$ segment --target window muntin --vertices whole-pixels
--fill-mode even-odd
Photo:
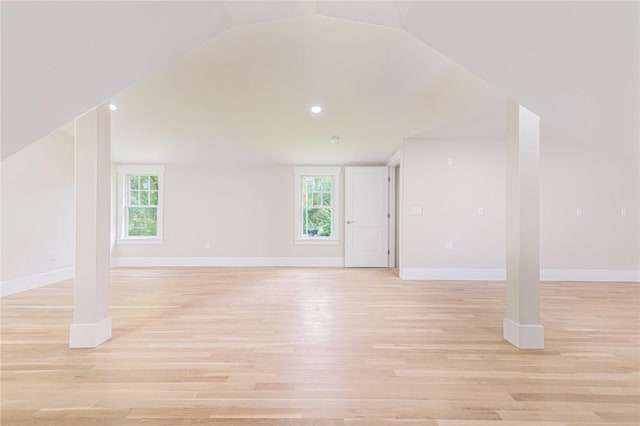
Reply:
[[[159,190],[159,175],[147,175],[127,174],[128,187],[126,215],[126,233],[125,237],[158,237],[158,212]]]
[[[296,208],[295,239],[296,244],[339,244],[339,208],[338,203],[339,199],[340,167],[295,167],[295,174],[295,204]]]
[[[148,165],[121,165],[116,167],[117,175],[117,191],[118,197],[117,210],[118,244],[162,244],[163,192],[163,179],[164,167]]]
[[[333,207],[333,176],[327,176],[301,175],[302,198],[301,225],[302,225],[301,234],[302,238],[332,237]]]

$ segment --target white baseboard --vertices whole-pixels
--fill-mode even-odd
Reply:
[[[504,281],[506,278],[506,273],[504,269],[474,268],[457,268],[453,269],[435,268],[402,268],[400,271],[400,277],[404,280],[451,280],[470,281],[474,280],[483,281]]]
[[[344,257],[293,257],[289,258],[281,257],[272,258],[262,257],[120,257],[112,259],[112,266],[117,267],[185,266],[238,267],[279,267],[344,267]],[[442,280],[487,281],[504,281],[506,277],[505,269],[473,268],[454,268],[450,269],[436,268],[401,268],[400,275],[403,280]],[[541,281],[621,282],[640,282],[640,270],[584,270],[542,269],[540,275]],[[75,268],[71,267],[44,273],[3,281],[0,286],[0,297],[18,293],[23,291],[74,278],[75,274]]]
[[[344,258],[340,257],[118,257],[112,259],[112,266],[119,267],[142,267],[165,266],[189,266],[212,267],[344,267]]]
[[[72,279],[75,277],[75,267],[70,267],[44,273],[3,281],[0,286],[0,297],[15,294],[24,291],[44,286],[61,281]]]
[[[75,323],[70,326],[70,331],[69,348],[94,348],[111,339],[112,335],[112,320],[110,316],[96,323]]]
[[[454,268],[450,269],[436,268],[402,268],[400,271],[400,277],[404,280],[432,280],[473,281],[502,281],[506,280],[506,273],[505,269],[463,268]],[[540,272],[540,281],[547,281],[595,282],[640,282],[640,271],[636,270],[576,270],[554,269],[542,269]]]
[[[504,339],[516,347],[522,349],[544,349],[544,327],[540,324],[535,324],[531,325],[525,324],[519,324],[512,320],[505,317],[503,321],[503,333]]]
[[[540,272],[540,281],[574,281],[597,282],[640,282],[640,270],[576,270],[554,269],[542,269]]]

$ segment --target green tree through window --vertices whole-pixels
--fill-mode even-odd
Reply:
[[[332,196],[333,176],[313,176],[303,175],[301,189],[302,191],[301,195],[302,237],[332,237],[332,218],[333,204]]]
[[[128,175],[128,195],[127,218],[127,235],[131,237],[153,237],[157,236],[158,215],[158,202],[159,198],[158,175]]]

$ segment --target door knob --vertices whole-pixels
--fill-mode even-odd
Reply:
[[[345,223],[350,224],[355,223],[355,221],[349,221],[349,220]]]

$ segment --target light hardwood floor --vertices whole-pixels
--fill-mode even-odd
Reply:
[[[615,283],[542,283],[542,318],[546,335],[545,351],[520,351],[501,340],[505,297],[505,283],[473,282],[401,282],[391,270],[378,269],[196,268],[116,269],[112,271],[113,340],[94,350],[68,350],[68,330],[72,317],[72,282],[66,282],[2,298],[2,425],[414,425],[464,426],[517,425],[555,426],[564,425],[640,424],[640,285]]]

